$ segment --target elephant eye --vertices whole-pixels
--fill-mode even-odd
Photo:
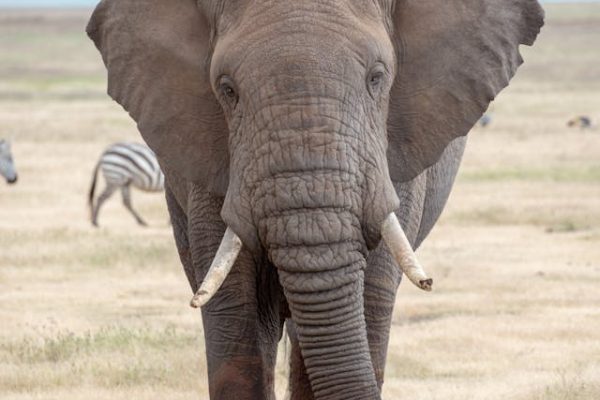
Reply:
[[[222,86],[222,90],[223,94],[227,97],[232,98],[236,96],[235,90],[230,86],[226,84],[223,84]]]
[[[227,76],[223,76],[220,80],[219,86],[219,90],[222,96],[224,101],[232,108],[236,106],[238,99],[238,95],[235,88],[233,81]]]
[[[370,75],[369,83],[373,86],[379,85],[381,82],[383,78],[383,73],[381,72],[377,72]]]
[[[385,79],[386,70],[383,64],[378,63],[370,70],[367,76],[367,87],[371,96],[375,99],[380,93]]]

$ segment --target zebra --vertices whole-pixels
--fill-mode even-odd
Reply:
[[[139,225],[146,226],[146,222],[141,218],[133,208],[131,203],[130,186],[149,192],[162,192],[164,188],[164,176],[155,155],[151,149],[144,144],[134,143],[116,143],[109,146],[102,154],[95,167],[88,199],[92,224],[97,227],[99,210],[102,205],[117,189],[121,190],[123,204],[134,217]],[[94,203],[94,196],[98,172],[101,169],[107,186]]]
[[[14,162],[11,151],[11,146],[10,142],[4,139],[0,139],[0,175],[4,177],[8,184],[13,184],[17,182],[17,173],[15,167]]]

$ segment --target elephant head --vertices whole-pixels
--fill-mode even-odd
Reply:
[[[416,261],[394,214],[400,203],[393,184],[409,181],[436,162],[450,141],[467,133],[500,90],[506,86],[521,62],[519,44],[532,44],[542,24],[543,13],[536,0],[378,0],[282,1],[264,0],[102,0],[87,29],[100,51],[109,72],[108,93],[133,116],[144,138],[157,155],[165,171],[174,171],[186,181],[224,198],[221,216],[228,228],[211,269],[193,303],[203,305],[220,286],[242,245],[256,254],[265,254],[276,268],[296,327],[307,372],[315,398],[373,399],[380,397],[370,362],[363,311],[362,293],[366,255],[383,237],[410,279],[426,290],[432,285]]]

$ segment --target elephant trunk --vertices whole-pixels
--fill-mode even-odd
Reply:
[[[278,269],[280,282],[288,302],[292,317],[297,327],[298,338],[306,370],[316,399],[379,399],[380,395],[372,365],[367,338],[363,302],[364,270],[366,263],[363,253],[364,243],[357,238],[361,227],[354,224],[354,229],[341,228],[346,224],[354,221],[354,216],[347,212],[320,210],[312,210],[301,212],[285,213],[269,223],[276,231],[268,233],[268,253],[271,260]],[[335,241],[315,241],[314,228],[326,236],[336,235]]]
[[[298,341],[315,399],[379,399],[380,395],[371,360],[366,330],[363,295],[366,246],[363,225],[364,175],[356,172],[350,161],[353,155],[340,151],[347,144],[337,138],[334,131],[313,129],[305,132],[277,132],[284,138],[278,142],[285,151],[280,153],[280,161],[271,152],[266,159],[259,160],[261,181],[253,195],[257,233],[270,260],[276,268],[294,322],[297,327]],[[307,171],[303,164],[316,166]]]
[[[356,116],[344,118],[345,113],[325,112],[330,109],[339,110],[324,99],[316,105],[286,105],[284,115],[274,120],[271,115],[281,108],[262,107],[269,114],[255,119],[258,126],[255,134],[235,135],[231,140],[234,151],[231,167],[239,173],[233,174],[221,214],[226,223],[248,248],[255,251],[265,251],[275,267],[297,329],[299,344],[315,399],[381,399],[370,355],[364,313],[364,276],[367,248],[378,243],[383,222],[399,203],[385,167],[378,164],[373,154],[385,154],[382,146],[368,145],[369,139],[343,121],[361,119]],[[210,296],[198,291],[199,305]],[[231,260],[227,251],[227,256],[214,262],[220,266],[221,260]],[[426,279],[423,274],[414,274],[420,280]],[[399,247],[399,255],[406,249],[406,245]],[[270,121],[266,126],[260,125],[260,121]],[[231,263],[224,261],[223,266],[229,268]],[[229,245],[222,243],[223,250]]]

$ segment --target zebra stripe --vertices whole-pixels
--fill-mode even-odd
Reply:
[[[89,195],[89,202],[93,224],[97,226],[97,217],[99,208],[117,189],[121,190],[124,204],[140,224],[145,225],[145,221],[132,209],[129,188],[132,186],[144,191],[153,192],[159,192],[164,190],[164,176],[155,155],[150,148],[142,144],[134,143],[117,143],[108,147],[102,154],[96,166]],[[94,206],[94,194],[98,170],[102,172],[106,183],[106,187]]]
[[[164,188],[164,180],[163,175],[155,156],[151,149],[145,146],[135,143],[118,143],[109,147],[103,154],[100,160],[101,165],[101,169],[108,183],[112,183],[117,186],[121,186],[128,183],[141,190],[153,192],[154,191],[162,191]]]

